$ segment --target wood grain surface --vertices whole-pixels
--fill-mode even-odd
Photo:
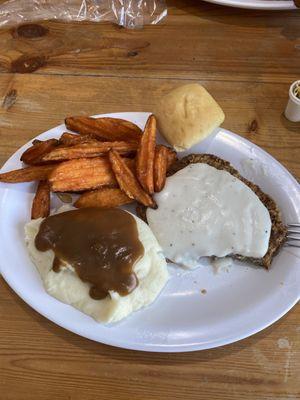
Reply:
[[[169,17],[161,24],[132,32],[110,24],[42,22],[30,28],[0,30],[0,166],[20,146],[40,133],[62,122],[66,115],[127,111],[151,111],[156,101],[163,93],[183,83],[195,81],[202,83],[220,103],[226,114],[225,127],[249,139],[269,152],[287,167],[295,176],[300,177],[300,124],[288,122],[282,115],[287,101],[289,84],[300,77],[300,12],[264,12],[241,10],[215,6],[196,0],[169,0]],[[0,279],[0,400],[35,400],[144,399],[180,399],[295,400],[300,398],[300,309],[299,304],[279,321],[259,334],[234,344],[213,350],[179,354],[153,354],[118,349],[92,342],[60,328],[32,310]]]

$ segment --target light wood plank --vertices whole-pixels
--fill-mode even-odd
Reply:
[[[0,354],[1,355],[0,374],[1,400],[46,400],[55,398],[59,400],[72,399],[78,400],[96,398],[126,400],[133,397],[147,400],[182,399],[182,396],[190,400],[207,399],[223,400],[238,399],[242,400],[263,399],[267,400],[280,399],[297,399],[300,394],[298,380],[300,372],[300,340],[299,329],[300,307],[296,307],[280,321],[259,334],[232,345],[213,350],[192,353],[172,354],[159,354],[128,351],[99,344],[80,337],[65,330],[48,321],[31,309],[0,280],[0,307],[1,329]]]
[[[2,72],[10,72],[23,71],[17,61],[21,57],[29,72],[36,67],[39,74],[78,74],[108,76],[189,78],[211,80],[227,80],[236,79],[248,81],[290,82],[298,78],[300,63],[300,11],[262,12],[221,7],[196,0],[170,0],[169,4],[169,14],[166,20],[158,26],[148,26],[141,30],[126,30],[111,24],[72,23],[67,25],[57,22],[40,22],[48,31],[44,36],[32,39],[16,35],[14,29],[0,30],[0,67]]]
[[[152,111],[157,98],[178,85],[182,84],[182,80],[160,79],[130,79],[70,76],[46,76],[26,74],[27,75],[1,75],[0,80],[0,133],[1,137],[0,156],[1,164],[19,147],[32,138],[46,130],[61,123],[67,115],[84,114],[91,115],[101,113],[124,111]],[[288,84],[279,84],[238,82],[201,81],[223,107],[226,115],[226,120],[223,126],[249,139],[269,152],[289,169],[295,176],[300,175],[299,142],[299,126],[289,122],[281,115],[286,105]]]
[[[226,114],[225,128],[240,134],[261,146],[283,163],[296,176],[300,177],[299,140],[299,125],[288,122],[282,115],[287,99],[289,83],[299,78],[300,58],[300,12],[261,12],[220,7],[195,0],[169,0],[169,17],[162,24],[137,31],[129,31],[107,24],[42,22],[38,25],[48,30],[45,36],[33,39],[17,36],[14,29],[0,30],[0,166],[20,146],[40,133],[62,122],[66,115],[127,111],[151,111],[156,101],[163,93],[183,83],[197,81],[205,85],[222,106]],[[55,325],[28,307],[0,278],[0,400],[91,400],[96,398],[120,400],[132,398],[147,400],[163,399],[270,400],[295,400],[300,398],[300,309],[298,305],[281,320],[259,334],[232,345],[209,351],[180,354],[156,354],[128,351],[98,344],[75,335]],[[37,66],[35,72],[22,75],[11,73],[21,56],[30,73]]]

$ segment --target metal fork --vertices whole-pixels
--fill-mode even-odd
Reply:
[[[300,223],[294,223],[290,224],[287,224],[288,231],[286,245],[292,247],[296,247],[300,248]]]

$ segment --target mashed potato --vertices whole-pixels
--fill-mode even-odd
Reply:
[[[99,300],[92,299],[89,295],[90,284],[85,282],[81,281],[74,269],[71,265],[67,264],[57,273],[52,270],[52,265],[55,253],[51,250],[45,252],[41,252],[36,249],[34,241],[39,229],[42,219],[33,220],[26,224],[25,229],[25,237],[30,256],[40,274],[46,291],[52,296],[63,302],[68,304],[89,315],[99,322],[106,323],[116,322],[126,317],[133,312],[152,303],[162,290],[168,279],[167,264],[157,241],[147,224],[138,218],[134,216],[137,224],[139,238],[143,245],[145,250],[144,255],[134,266],[134,270],[138,278],[139,283],[135,290],[126,296],[121,296],[116,292],[111,291],[105,299]],[[58,212],[67,211],[66,207],[62,207]]]

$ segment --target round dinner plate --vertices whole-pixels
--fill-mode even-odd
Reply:
[[[277,10],[297,9],[293,1],[289,0],[203,0],[208,2],[217,4],[240,8],[253,9]]]
[[[31,204],[35,188],[35,183],[13,184],[0,184],[0,262],[2,275],[11,288],[28,304],[41,314],[55,323],[77,334],[99,342],[115,346],[137,350],[164,352],[177,352],[207,349],[231,343],[249,336],[265,328],[277,320],[293,307],[299,299],[300,277],[300,249],[284,247],[275,258],[270,271],[235,261],[231,267],[221,268],[217,271],[206,261],[197,270],[189,271],[169,265],[170,279],[160,295],[152,305],[133,314],[126,319],[110,326],[98,324],[90,317],[48,295],[44,289],[38,273],[28,255],[24,239],[24,225],[30,218]],[[193,147],[189,152],[205,152],[214,154],[230,161],[244,176],[253,181],[274,198],[281,210],[286,223],[300,221],[300,196],[298,184],[285,168],[263,150],[239,136],[223,129],[219,129],[207,140]],[[117,113],[111,116],[127,119],[143,127],[149,113]],[[1,172],[21,167],[20,155],[31,143],[27,143],[6,162]],[[60,136],[66,129],[63,124],[38,136],[42,140]],[[59,206],[59,200],[53,195],[54,207]]]

